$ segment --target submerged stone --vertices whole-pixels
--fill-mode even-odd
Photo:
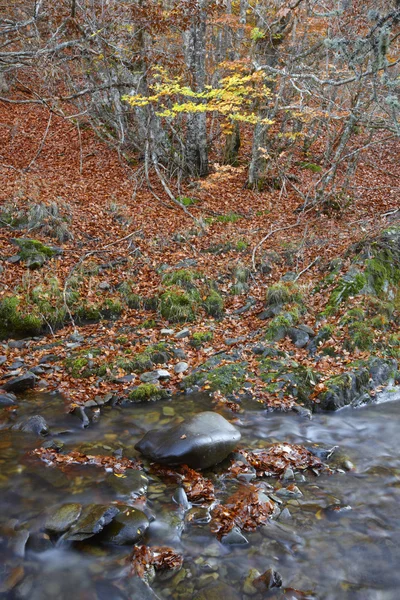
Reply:
[[[234,588],[223,583],[218,583],[210,586],[200,591],[193,596],[193,600],[241,600],[239,595]]]
[[[47,424],[45,420],[41,415],[35,415],[13,426],[12,429],[21,431],[25,433],[32,433],[38,435],[45,436],[49,434],[49,429]]]
[[[150,459],[163,464],[174,465],[185,464],[194,469],[204,469],[212,466],[224,460],[235,447],[241,437],[240,432],[223,417],[217,413],[206,411],[198,414],[175,426],[159,430],[150,430],[134,447]]]
[[[134,544],[142,538],[149,526],[149,521],[146,515],[141,511],[137,509],[129,507],[126,507],[124,511],[119,513],[112,521],[111,523],[105,526],[101,534],[101,541],[107,543],[118,545],[125,545]]]
[[[105,526],[109,524],[112,520],[120,511],[116,506],[93,504],[85,506],[78,520],[64,537],[71,541],[81,541],[89,538],[101,532]]]
[[[45,530],[51,533],[63,533],[69,529],[78,519],[82,510],[82,505],[78,503],[68,503],[56,508],[50,512],[44,524]]]

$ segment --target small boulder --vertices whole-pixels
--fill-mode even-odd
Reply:
[[[11,429],[21,431],[25,433],[32,433],[39,436],[45,436],[49,434],[49,428],[45,420],[42,416],[38,415],[34,415],[14,425]]]
[[[12,392],[17,393],[25,391],[29,389],[32,389],[35,385],[36,380],[36,376],[32,373],[28,371],[27,373],[18,377],[13,378],[2,384],[2,389],[8,392]]]
[[[296,347],[301,348],[305,347],[309,341],[310,337],[308,333],[302,329],[293,327],[292,326],[289,330],[288,334],[291,340],[295,345]]]
[[[173,465],[186,464],[193,469],[204,469],[219,463],[226,458],[239,442],[241,437],[240,432],[223,417],[217,413],[206,411],[198,414],[175,426],[159,430],[150,430],[134,447],[150,459],[163,464]]]

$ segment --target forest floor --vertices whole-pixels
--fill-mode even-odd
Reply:
[[[400,175],[397,145],[395,141],[365,151],[344,207],[327,213],[315,208],[299,214],[302,201],[293,188],[256,192],[245,188],[246,167],[217,167],[210,176],[183,189],[180,198],[191,198],[190,213],[205,224],[203,229],[179,207],[172,204],[157,181],[153,182],[155,197],[144,181],[142,163],[129,166],[88,129],[53,115],[50,122],[44,109],[31,105],[0,105],[0,302],[9,297],[18,297],[17,316],[36,315],[47,330],[41,335],[15,335],[5,312],[3,337],[28,338],[24,343],[3,343],[0,352],[6,358],[0,368],[2,384],[43,363],[37,371],[36,387],[47,391],[58,390],[65,395],[67,406],[92,405],[94,398],[125,398],[140,385],[141,372],[161,367],[170,373],[158,379],[141,377],[161,390],[180,391],[185,378],[212,357],[219,356],[219,376],[229,380],[220,382],[216,376],[191,378],[184,388],[200,387],[215,393],[217,400],[230,401],[233,410],[240,410],[240,394],[250,392],[257,401],[271,407],[288,408],[300,400],[295,387],[276,386],[280,378],[268,382],[260,360],[273,356],[292,361],[289,368],[314,370],[318,353],[318,374],[307,383],[308,399],[317,402],[329,379],[349,369],[349,365],[375,357],[397,358],[399,298],[392,289],[398,287],[398,266],[368,294],[391,305],[374,312],[365,307],[365,289],[346,287],[344,306],[332,306],[332,297],[354,267],[356,251],[347,252],[355,244],[368,244],[396,223]],[[11,259],[18,251],[13,238],[37,239],[48,247],[61,246],[62,253],[47,260],[39,269],[28,269],[24,260]],[[187,322],[166,319],[167,311],[159,308],[172,290],[186,299],[192,316]],[[276,322],[284,307],[279,301],[266,306],[266,294],[283,276],[291,314]],[[57,203],[61,217],[29,221],[35,206]],[[291,169],[303,190],[321,175],[300,167],[301,161]],[[51,327],[43,309],[45,302],[63,314],[63,327]],[[167,356],[162,362],[147,360],[148,368],[133,368],[153,346]],[[224,306],[215,316],[204,308],[213,289]],[[297,324],[310,328],[306,345],[295,344]],[[60,225],[74,237],[61,242],[53,237]],[[361,331],[351,325],[367,316],[373,320]],[[363,310],[351,320],[345,318],[350,308]],[[85,306],[73,313],[77,295]],[[184,281],[170,276],[184,269]],[[233,363],[240,371],[220,370]],[[264,311],[279,304],[275,315]],[[72,300],[65,300],[72,288],[76,293]],[[10,213],[19,214],[19,220],[9,219]],[[186,362],[183,373],[175,365]],[[324,329],[316,345],[311,342]],[[369,265],[360,266],[363,274]]]

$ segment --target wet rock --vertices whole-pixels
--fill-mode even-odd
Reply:
[[[261,574],[258,570],[254,569],[251,569],[248,574],[243,584],[243,592],[248,595],[250,596],[254,595],[258,593],[258,591],[256,587],[254,587],[253,582],[261,576]]]
[[[0,390],[0,407],[2,407],[11,406],[15,404],[16,396],[15,398],[14,394],[8,393],[2,393]]]
[[[312,411],[309,409],[297,404],[292,405],[292,410],[298,414],[303,418],[312,419]]]
[[[9,544],[12,551],[17,557],[23,558],[25,554],[26,545],[30,535],[28,529],[20,529],[11,536]]]
[[[183,510],[187,511],[188,510],[192,507],[191,503],[189,502],[185,491],[183,488],[179,487],[174,493],[172,497],[173,501],[180,506]]]
[[[119,509],[115,506],[93,504],[84,507],[78,520],[64,536],[64,539],[67,539],[71,541],[81,541],[89,538],[101,532],[105,526],[109,524],[115,516],[119,513]]]
[[[7,357],[3,355],[1,356],[0,357],[0,366],[1,366],[6,363],[7,359]]]
[[[78,406],[73,412],[74,415],[78,416],[82,423],[82,428],[86,428],[90,425],[90,421],[87,415],[83,406]]]
[[[278,588],[282,587],[282,583],[283,583],[281,575],[274,569],[271,568],[266,571],[257,579],[253,581],[253,585],[260,591],[267,590],[274,588]]]
[[[175,365],[174,370],[175,373],[178,374],[185,372],[189,369],[189,365],[187,362],[181,361]]]
[[[198,414],[175,426],[159,430],[150,430],[135,447],[140,452],[151,459],[162,464],[174,465],[185,464],[194,469],[204,469],[219,463],[226,458],[239,441],[241,436],[238,430],[219,414],[210,411]]]
[[[305,347],[309,341],[310,337],[308,333],[299,328],[291,327],[288,332],[289,337],[296,347],[301,348]]]
[[[221,583],[214,584],[199,591],[193,596],[193,600],[240,600],[240,596],[233,587],[227,585],[221,582]]]
[[[126,545],[133,544],[140,540],[146,532],[149,526],[149,521],[146,515],[138,509],[127,507],[122,511],[107,525],[104,528],[100,535],[101,542],[117,545]]]
[[[238,527],[235,527],[227,534],[221,537],[221,543],[226,546],[243,546],[249,543],[246,537],[243,535]]]
[[[186,517],[188,523],[197,525],[208,524],[211,520],[211,516],[209,508],[196,506],[190,509],[187,514]],[[216,556],[219,556],[220,552],[218,547]],[[213,546],[208,546],[211,547]]]
[[[31,552],[40,553],[45,552],[53,548],[53,544],[50,539],[49,535],[43,532],[36,532],[30,534],[26,547],[26,550]]]
[[[275,492],[276,495],[283,498],[298,498],[302,496],[303,495],[299,488],[292,484],[290,486],[281,488]]]
[[[9,349],[10,348],[17,349],[21,349],[26,347],[27,345],[27,341],[25,340],[12,340],[8,342]]]
[[[67,503],[52,510],[46,518],[44,525],[45,530],[54,534],[60,534],[66,532],[77,521],[81,514],[82,510],[82,505],[78,503]]]
[[[14,425],[11,429],[21,431],[25,433],[32,433],[36,435],[45,436],[49,434],[49,428],[45,420],[42,416],[38,415],[34,415],[21,422]]]
[[[25,374],[15,378],[10,379],[6,383],[2,384],[2,388],[7,392],[12,392],[19,393],[31,389],[35,386],[36,376],[30,372],[25,373]]]
[[[127,497],[135,498],[146,494],[148,486],[148,479],[142,472],[132,469],[128,469],[123,478],[115,476],[113,473],[108,476],[107,482],[120,497]]]

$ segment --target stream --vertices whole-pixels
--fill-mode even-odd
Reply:
[[[233,597],[251,598],[243,593],[243,583],[251,569],[276,569],[282,577],[284,587],[302,590],[304,595],[288,594],[285,598],[315,598],[323,600],[398,600],[400,585],[400,502],[400,447],[399,443],[400,393],[399,389],[382,393],[376,404],[357,408],[347,408],[333,414],[320,413],[309,419],[293,414],[266,412],[253,402],[246,405],[243,414],[217,409],[237,426],[242,433],[241,447],[256,449],[275,441],[328,447],[339,446],[339,452],[355,469],[317,477],[311,474],[296,482],[303,495],[299,498],[284,500],[281,509],[287,508],[281,516],[254,532],[243,532],[249,544],[229,547],[217,541],[201,511],[194,507],[191,520],[171,498],[177,485],[149,475],[146,507],[155,517],[143,541],[146,545],[171,546],[184,556],[183,569],[170,580],[156,580],[152,586],[156,597],[145,592],[122,591],[117,584],[122,564],[131,551],[130,547],[100,546],[86,542],[53,545],[36,531],[26,540],[25,533],[47,508],[67,502],[106,503],[132,499],[132,490],[141,495],[140,485],[130,472],[122,478],[93,466],[71,466],[65,471],[49,466],[28,454],[44,442],[38,437],[12,429],[13,411],[0,410],[0,597],[12,600],[121,600],[128,598],[190,599],[211,583],[222,582],[231,586]],[[110,455],[121,449],[127,458],[139,458],[134,446],[148,429],[173,424],[177,418],[214,408],[211,399],[203,394],[177,397],[170,400],[124,407],[103,407],[99,421],[85,430],[77,416],[65,414],[63,400],[58,394],[28,394],[19,401],[17,419],[38,413],[46,419],[54,439],[61,440],[65,451],[78,450],[85,453]],[[217,480],[223,466],[205,474]],[[275,589],[263,597],[279,598]]]

